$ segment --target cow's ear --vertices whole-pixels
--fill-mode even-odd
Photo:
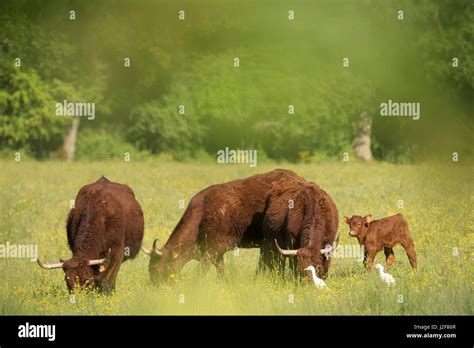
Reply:
[[[175,259],[178,257],[179,257],[179,256],[178,252],[174,251],[172,251],[172,258]]]
[[[346,224],[349,224],[350,220],[351,219],[346,216],[343,217],[343,218]]]

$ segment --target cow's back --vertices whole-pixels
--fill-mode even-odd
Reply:
[[[142,209],[136,200],[133,192],[128,186],[112,182],[103,177],[94,183],[83,186],[78,193],[75,203],[75,207],[71,210],[68,217],[67,226],[68,243],[71,250],[74,250],[78,234],[87,233],[102,233],[96,239],[100,241],[104,248],[109,248],[118,243],[122,243],[127,247],[129,252],[125,254],[125,258],[134,257],[139,251],[143,236],[144,225]],[[87,231],[86,226],[100,226],[93,231]],[[103,224],[103,228],[99,227]]]
[[[323,233],[320,237],[323,244],[328,242],[332,243],[336,235],[338,226],[338,213],[336,205],[329,195],[315,183],[303,180],[299,176],[294,179],[273,185],[269,199],[267,211],[265,217],[265,229],[269,234],[268,238],[271,234],[275,236],[283,230],[289,234],[290,240],[294,240],[295,244],[291,247],[300,247],[302,235],[299,233],[304,230],[304,226],[313,223],[305,220],[309,208],[313,212],[308,215],[312,218],[316,218],[314,222],[320,225],[320,229]],[[316,213],[314,209],[318,211],[317,216],[313,215]],[[292,208],[288,207],[291,202]]]
[[[291,180],[297,177],[293,172],[281,169],[277,169],[267,173],[255,175],[248,178],[236,180],[229,182],[210,186],[197,194],[193,199],[191,203],[198,202],[202,209],[202,215],[200,225],[200,229],[206,233],[218,233],[223,241],[228,238],[239,242],[242,247],[247,247],[258,246],[259,242],[263,239],[262,226],[263,218],[266,206],[266,201],[271,188],[276,183]]]

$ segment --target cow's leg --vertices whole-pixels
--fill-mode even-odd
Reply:
[[[116,277],[120,268],[124,255],[124,246],[118,246],[111,252],[109,258],[109,262],[106,268],[103,272],[100,280],[98,284],[99,289],[104,293],[108,295],[115,289],[115,283]]]
[[[217,271],[218,278],[222,280],[223,278],[224,280],[224,267],[225,269],[224,260],[224,254],[222,254],[218,256],[215,262],[215,266]]]
[[[289,267],[291,272],[292,272],[294,280],[297,281],[301,278],[301,274],[302,273],[298,272],[297,263],[297,258],[295,257],[290,257],[289,260]]]
[[[210,256],[206,253],[201,257],[200,262],[200,271],[201,275],[203,275],[207,273],[211,265],[211,263]]]
[[[271,250],[266,249],[262,246],[260,250],[260,256],[258,265],[257,274],[263,274],[273,269],[273,265],[272,267],[274,257]]]
[[[268,240],[263,243],[265,243],[265,247],[266,253],[267,256],[265,260],[266,264],[266,269],[272,273],[273,273],[280,270],[281,263],[285,261],[285,257],[283,256],[278,252],[276,248],[273,240]]]
[[[391,266],[395,260],[395,255],[392,248],[384,247],[384,253],[386,257],[386,261],[385,270],[388,271],[388,270]]]
[[[283,277],[285,273],[286,263],[286,258],[279,257],[279,264],[278,271],[280,275],[281,276]]]
[[[259,272],[264,273],[273,270],[274,266],[274,263],[276,259],[276,254],[274,253],[272,244],[270,243],[266,240],[264,240],[260,249],[259,271]]]
[[[401,243],[402,245],[405,249],[410,262],[412,268],[416,270],[417,266],[416,252],[415,251],[414,244],[412,238],[408,236]]]
[[[257,275],[263,273],[264,271],[265,263],[264,265],[263,254],[263,248],[260,248],[260,255],[258,263],[258,266],[256,272]]]
[[[223,278],[224,272],[224,251],[221,250],[217,251],[214,249],[210,249],[205,252],[203,257],[201,261],[201,269],[203,272],[207,272],[210,266],[211,265],[215,265],[217,272],[219,278]]]

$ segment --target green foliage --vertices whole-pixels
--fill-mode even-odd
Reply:
[[[474,88],[474,7],[471,0],[397,0],[386,3],[377,0],[319,1],[294,1],[295,21],[288,21],[288,4],[271,1],[250,1],[252,6],[242,7],[240,1],[184,0],[178,4],[168,0],[139,3],[109,0],[75,3],[76,21],[68,20],[69,4],[62,1],[5,0],[0,3],[0,63],[11,67],[16,56],[22,58],[24,73],[37,76],[50,87],[49,94],[60,100],[95,102],[98,117],[88,127],[120,134],[135,147],[155,153],[165,152],[178,159],[196,158],[197,151],[206,151],[211,157],[225,146],[261,148],[271,159],[297,161],[301,152],[308,152],[308,156],[338,157],[349,148],[356,133],[358,115],[364,111],[373,117],[373,150],[377,158],[394,160],[444,154],[448,150],[474,155],[469,139],[474,128],[472,114],[472,96]],[[417,122],[379,117],[379,104],[388,100],[421,102],[422,116]],[[186,21],[178,21],[177,12],[186,7]],[[37,151],[42,157],[55,150],[52,146]],[[186,115],[178,115],[178,105],[186,105]],[[350,67],[342,68],[342,57],[349,57]],[[240,68],[233,68],[234,57],[240,57]],[[2,146],[12,146],[10,141],[0,136]],[[289,104],[295,105],[295,115],[288,115]],[[124,57],[131,58],[131,67],[124,67]],[[398,20],[396,12],[404,10],[404,20]],[[459,58],[459,67],[452,67],[453,57]],[[0,92],[9,93],[5,85],[0,85]]]
[[[3,65],[0,71],[0,113],[0,146],[15,149],[23,149],[34,156],[42,159],[61,145],[67,126],[67,119],[55,116],[55,101],[50,93],[49,85],[40,79],[34,70],[22,70]]]
[[[0,61],[8,65],[12,65],[15,58],[21,58],[22,66],[35,70],[42,80],[49,81],[59,77],[64,80],[73,82],[74,77],[80,79],[79,75],[84,79],[84,73],[79,73],[80,66],[74,63],[77,59],[75,47],[68,39],[67,35],[57,30],[51,30],[44,26],[44,22],[34,17],[39,13],[31,12],[35,10],[30,1],[23,1],[23,4],[16,1],[12,4],[8,1],[2,1],[2,5],[6,8],[0,8],[0,53]]]
[[[123,140],[121,136],[116,134],[113,134],[102,129],[93,129],[89,128],[84,130],[79,129],[78,135],[77,146],[75,157],[80,160],[82,159],[93,160],[124,159],[126,153],[130,154],[130,160],[139,160],[147,157],[147,153],[144,151],[137,151],[135,147]]]
[[[297,160],[299,151],[324,151],[330,156],[339,155],[350,143],[355,131],[353,121],[373,99],[373,87],[341,69],[331,77],[323,71],[312,71],[308,74],[298,70],[290,75],[273,69],[265,64],[262,51],[254,51],[252,55],[241,58],[245,65],[240,71],[232,66],[232,58],[229,54],[213,55],[198,59],[190,70],[177,76],[169,91],[162,101],[145,105],[134,110],[129,121],[129,139],[143,148],[147,148],[155,152],[190,152],[201,146],[212,154],[226,146],[243,148],[248,147],[261,149],[272,159]],[[178,105],[185,105],[186,115],[178,115]],[[289,104],[295,107],[295,114],[289,114]]]
[[[443,87],[450,89],[448,93],[454,95],[458,93],[464,94],[474,89],[474,45],[472,44],[474,36],[474,6],[472,2],[468,1],[453,0],[433,1],[424,0],[418,7],[412,6],[413,12],[416,19],[415,25],[417,29],[423,29],[417,43],[420,47],[425,63],[426,71],[435,82],[442,83]],[[458,67],[453,68],[453,58],[458,58]]]
[[[148,149],[153,153],[168,152],[174,154],[177,158],[191,154],[200,147],[201,130],[199,124],[183,115],[179,115],[178,110],[178,104],[168,103],[164,106],[156,102],[153,102],[139,107],[131,113],[130,124],[128,131],[128,139],[140,149]]]

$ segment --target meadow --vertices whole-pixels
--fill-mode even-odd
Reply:
[[[185,210],[179,207],[179,201],[184,200],[186,204],[193,195],[208,185],[245,177],[279,167],[293,170],[307,179],[315,181],[331,195],[338,206],[340,221],[341,245],[352,244],[357,241],[350,237],[341,217],[346,215],[371,213],[376,219],[401,212],[409,223],[418,256],[418,271],[412,271],[402,246],[394,248],[397,259],[390,272],[397,280],[395,287],[386,287],[376,272],[368,273],[360,261],[354,258],[335,258],[330,269],[326,289],[317,289],[308,282],[296,282],[268,275],[256,275],[258,249],[248,249],[228,252],[225,257],[226,273],[224,281],[218,280],[214,267],[204,277],[198,270],[198,262],[189,262],[174,282],[157,288],[150,284],[148,272],[148,256],[142,253],[134,260],[123,264],[117,279],[116,293],[109,297],[93,293],[68,294],[61,270],[44,270],[28,259],[0,258],[0,314],[5,315],[140,315],[224,314],[239,315],[442,315],[474,315],[473,302],[474,269],[472,260],[474,243],[472,222],[473,192],[472,167],[452,162],[444,165],[426,164],[403,165],[378,162],[366,164],[355,161],[314,164],[259,164],[255,169],[244,165],[231,165],[184,163],[160,160],[137,162],[112,161],[108,162],[76,163],[25,160],[21,162],[1,160],[0,243],[37,244],[40,260],[51,262],[71,257],[66,240],[65,221],[70,205],[81,186],[94,181],[102,175],[114,181],[125,183],[132,187],[145,215],[145,230],[144,245],[150,247],[155,237],[163,244]],[[377,256],[376,262],[384,262],[383,252]]]

